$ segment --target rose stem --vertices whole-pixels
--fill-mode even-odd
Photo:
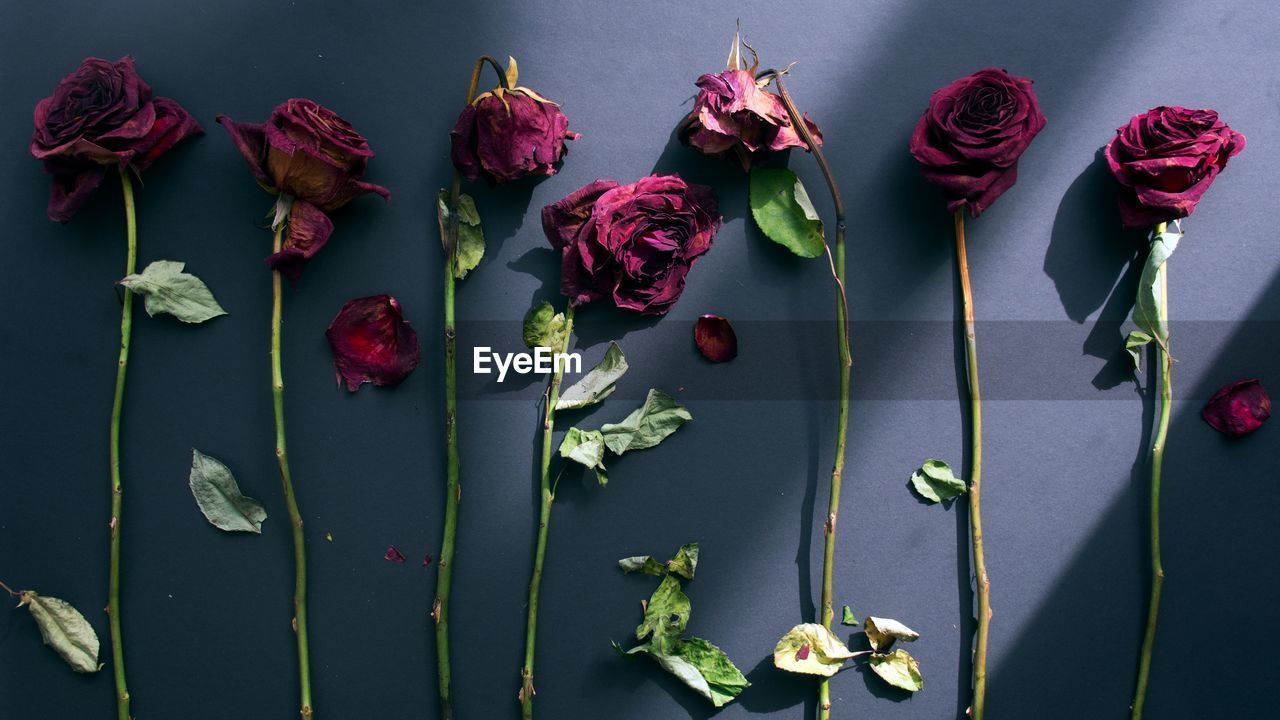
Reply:
[[[445,411],[446,469],[446,501],[442,545],[439,554],[436,590],[432,613],[435,623],[438,686],[442,720],[452,720],[454,716],[451,703],[451,673],[448,625],[450,592],[461,490],[460,485],[460,459],[458,447],[456,416],[456,378],[455,279],[454,272],[458,232],[458,210],[462,178],[455,168],[451,183],[449,221],[444,240],[446,259],[443,267],[444,285]],[[468,89],[466,104],[470,104],[476,96],[480,75],[486,62],[493,66],[498,73],[502,85],[506,86],[505,75],[493,57],[484,55],[475,62]]]
[[[13,590],[7,585],[4,582],[0,581],[0,589],[2,589],[6,592],[12,597],[20,597],[22,594]]]
[[[1153,443],[1151,459],[1150,531],[1152,574],[1148,616],[1142,648],[1135,696],[1132,706],[1131,720],[1140,720],[1143,715],[1164,576],[1160,545],[1160,498],[1161,476],[1166,439],[1170,418],[1172,395],[1172,384],[1171,380],[1172,358],[1167,352],[1167,338],[1165,348],[1155,343],[1155,351],[1161,367],[1161,393],[1159,422]],[[1157,274],[1161,299],[1158,311],[1161,324],[1167,325],[1168,317],[1167,261]],[[1156,235],[1164,233],[1167,225],[1161,222],[1156,228]]]
[[[992,614],[990,604],[990,584],[986,568],[981,520],[981,491],[982,440],[981,401],[973,303],[965,240],[963,207],[956,209],[954,216],[957,264],[961,285],[965,330],[966,358],[971,420],[970,446],[971,462],[969,486],[969,508],[971,545],[978,606],[976,633],[973,652],[973,698],[971,713],[972,720],[981,720],[984,714],[986,683],[986,662],[990,619]]]
[[[107,609],[112,648],[113,673],[116,687],[118,720],[130,720],[130,697],[127,687],[124,660],[119,592],[120,580],[120,554],[122,523],[122,485],[120,467],[120,424],[130,346],[132,319],[132,292],[125,287],[121,313],[121,338],[111,419],[109,453],[112,491],[111,502],[109,580],[109,592]],[[126,167],[121,165],[120,170],[126,221],[127,253],[125,276],[136,273],[137,237],[136,212],[132,183]]]
[[[824,531],[825,537],[820,617],[825,628],[830,629],[834,617],[833,582],[835,539],[845,458],[847,432],[849,416],[849,395],[851,364],[849,342],[845,263],[845,211],[837,184],[820,146],[816,143],[783,83],[780,74],[774,73],[774,80],[794,127],[812,152],[823,174],[832,198],[836,218],[835,251],[832,263],[839,295],[837,309],[839,365],[839,409],[835,455],[831,477],[829,505]],[[830,718],[830,698],[829,679],[823,678],[819,685],[819,717],[823,720]]]
[[[525,659],[521,674],[522,684],[518,697],[521,703],[523,720],[530,720],[533,716],[533,697],[535,693],[533,681],[539,593],[548,537],[549,523],[554,494],[550,473],[550,466],[553,455],[553,441],[555,414],[564,367],[557,362],[550,380],[546,396],[542,432],[542,450],[540,470],[540,493],[541,501],[537,541],[527,607],[527,621]],[[565,311],[565,339],[558,353],[567,353],[573,332],[574,306],[570,302]]]
[[[292,530],[295,569],[294,610],[293,627],[296,635],[301,702],[300,713],[303,720],[309,720],[313,715],[309,663],[306,597],[306,563],[304,525],[295,496],[287,458],[283,398],[284,387],[281,366],[282,280],[280,272],[276,270],[272,274],[273,300],[271,336],[272,390],[276,436],[276,454]],[[273,253],[281,252],[284,223],[274,230]]]

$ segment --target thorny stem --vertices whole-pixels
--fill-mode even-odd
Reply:
[[[1152,574],[1148,616],[1141,653],[1137,682],[1131,715],[1131,720],[1142,720],[1158,619],[1158,614],[1164,578],[1160,545],[1160,494],[1162,466],[1171,410],[1172,392],[1171,372],[1173,363],[1167,348],[1155,343],[1155,354],[1160,361],[1161,383],[1160,414],[1151,454],[1150,535]],[[1168,262],[1158,272],[1159,289],[1161,300],[1158,311],[1161,324],[1168,325],[1168,291],[1167,272]],[[1156,235],[1164,233],[1167,227],[1164,222],[1156,227]]]
[[[978,607],[976,631],[973,652],[973,700],[970,714],[973,720],[982,720],[985,704],[986,670],[989,624],[992,613],[990,603],[990,584],[986,568],[981,519],[981,487],[982,441],[981,402],[973,302],[965,241],[963,208],[958,208],[954,215],[958,272],[961,284],[971,421],[970,452],[969,506],[971,549]]]
[[[111,480],[111,503],[108,614],[112,651],[113,674],[115,682],[118,720],[130,720],[130,697],[127,687],[124,660],[119,592],[120,580],[120,556],[122,525],[122,486],[120,466],[120,424],[130,346],[132,319],[132,292],[125,287],[121,315],[121,335],[113,403],[111,415],[109,452]],[[122,166],[120,170],[126,221],[127,249],[125,276],[134,274],[136,270],[137,242],[136,210],[132,182],[126,167]]]
[[[281,368],[282,280],[280,271],[272,271],[273,302],[271,332],[271,355],[272,389],[276,436],[276,455],[291,526],[294,549],[295,578],[293,627],[296,637],[300,690],[300,714],[303,720],[311,720],[314,711],[311,695],[307,625],[306,586],[306,561],[303,522],[295,495],[287,458],[283,398],[284,387]],[[274,231],[273,252],[280,253],[284,226],[282,222]]]
[[[530,720],[533,716],[533,698],[535,694],[533,680],[540,585],[546,550],[551,510],[554,499],[554,491],[550,475],[550,466],[553,455],[553,442],[555,415],[563,373],[563,364],[556,363],[546,392],[542,433],[542,450],[540,470],[540,508],[538,532],[527,607],[526,643],[524,665],[521,672],[521,689],[518,694],[523,720]],[[570,303],[565,312],[565,341],[556,352],[567,353],[572,338],[574,315],[574,306]]]
[[[793,126],[812,153],[824,177],[831,195],[836,219],[834,258],[828,246],[827,251],[838,290],[837,312],[839,367],[839,409],[835,455],[831,477],[828,511],[824,528],[825,536],[820,616],[824,626],[830,630],[834,617],[833,580],[836,530],[839,511],[849,416],[849,395],[851,367],[845,264],[845,210],[836,181],[820,145],[814,139],[786,88],[779,72],[768,71],[772,76]],[[829,720],[831,706],[829,680],[823,677],[819,685],[819,719]]]
[[[443,536],[438,565],[436,591],[432,611],[435,627],[438,687],[442,720],[452,720],[454,716],[451,701],[451,673],[448,618],[458,513],[461,493],[460,480],[460,457],[458,448],[456,388],[455,268],[458,231],[458,210],[462,178],[456,169],[453,174],[449,199],[449,222],[442,239],[446,257],[443,269],[444,287],[445,408],[446,474],[446,497]],[[476,60],[468,87],[466,104],[470,104],[475,98],[484,64],[490,64],[499,75],[502,86],[506,86],[505,73],[492,57],[485,55]]]

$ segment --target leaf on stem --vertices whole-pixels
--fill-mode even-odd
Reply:
[[[872,648],[878,652],[887,651],[893,644],[895,640],[901,640],[905,642],[915,641],[920,635],[902,623],[893,619],[873,617],[868,616],[864,622],[864,632]]]
[[[909,653],[902,649],[897,649],[890,653],[884,654],[872,654],[869,659],[870,667],[879,677],[892,686],[911,692],[917,692],[923,688],[923,682],[918,663]]]
[[[753,218],[762,232],[773,241],[782,245],[801,257],[812,258],[822,255],[825,250],[823,224],[802,183],[794,173],[785,168],[753,167],[750,173],[749,200]]]
[[[560,394],[555,409],[560,410],[584,408],[599,403],[615,391],[617,382],[627,371],[629,366],[622,352],[616,342],[611,342],[609,347],[600,363],[577,382]]]
[[[597,430],[585,431],[572,426],[566,433],[559,448],[559,453],[561,457],[574,461],[594,470],[600,485],[605,486],[608,482],[607,470],[602,461],[605,448],[603,435]]]
[[[528,348],[546,347],[557,353],[565,346],[568,330],[567,321],[563,313],[557,313],[552,305],[545,301],[530,309],[524,318],[523,327],[523,340]]]
[[[54,649],[76,672],[87,673],[97,672],[104,666],[98,662],[99,642],[96,633],[81,613],[70,604],[58,598],[40,595],[33,591],[20,592],[20,607],[26,606],[38,627],[45,643]]]
[[[1164,232],[1153,235],[1148,256],[1144,265],[1140,280],[1138,293],[1133,312],[1133,320],[1143,332],[1163,347],[1167,345],[1169,333],[1167,321],[1162,318],[1162,309],[1163,299],[1158,280],[1164,264],[1175,250],[1182,236],[1181,232]]]
[[[258,501],[242,494],[233,475],[227,466],[215,458],[204,454],[197,449],[192,450],[192,464],[189,477],[189,486],[200,510],[211,524],[225,531],[260,533],[262,523],[267,517],[266,511]]]
[[[185,262],[160,260],[151,263],[140,273],[131,274],[120,280],[119,284],[145,297],[144,307],[149,316],[167,313],[186,323],[201,323],[227,313],[219,304],[203,281],[191,274],[183,272]]]
[[[657,445],[692,418],[691,413],[668,395],[657,389],[650,389],[644,404],[619,423],[606,423],[600,429],[606,446],[614,453],[620,455],[628,451],[646,449]]]
[[[457,246],[454,256],[453,275],[458,279],[463,279],[469,271],[475,268],[483,257],[485,250],[485,243],[480,218],[473,199],[465,194],[460,194],[458,200]],[[438,220],[442,241],[446,246],[451,217],[450,204],[450,191],[441,189],[438,194]]]
[[[834,676],[847,660],[859,654],[853,652],[827,628],[818,623],[804,623],[794,627],[779,640],[774,650],[773,657],[775,666],[785,671],[829,677]]]
[[[951,468],[943,461],[935,459],[928,459],[923,463],[922,467],[914,472],[910,479],[913,487],[921,496],[933,502],[941,502],[950,500],[966,492],[968,488],[963,480],[955,477]]]
[[[1143,349],[1148,344],[1152,342],[1153,338],[1145,332],[1138,330],[1134,330],[1129,333],[1126,339],[1125,349],[1133,360],[1135,371],[1141,371],[1141,358]]]

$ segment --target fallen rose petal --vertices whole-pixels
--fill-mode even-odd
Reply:
[[[345,380],[349,391],[355,392],[362,383],[369,382],[381,386],[395,386],[404,380],[419,363],[420,353],[417,335],[408,323],[403,319],[399,303],[390,295],[378,295],[352,300],[346,303],[332,321],[326,333],[333,352],[335,369],[339,384]]]
[[[426,554],[422,562],[422,567],[428,567],[432,561],[432,557],[430,554]]]
[[[809,644],[805,643],[797,650],[796,655],[796,660],[804,660],[808,658],[810,653],[810,648]]]
[[[728,320],[717,315],[708,314],[700,316],[695,325],[695,341],[700,352],[709,360],[716,363],[726,362],[736,357],[738,351],[736,334]]]
[[[1266,391],[1257,379],[1244,379],[1224,386],[1215,393],[1202,410],[1202,418],[1212,427],[1225,435],[1234,436],[1242,436],[1251,433],[1263,424],[1270,416],[1271,401]]]
[[[393,545],[388,547],[383,559],[398,563],[405,563],[406,558],[400,550],[395,546]]]

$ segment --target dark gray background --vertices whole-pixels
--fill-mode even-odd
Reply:
[[[950,221],[905,150],[910,131],[936,86],[991,64],[1034,79],[1048,124],[1022,160],[1019,184],[969,228],[986,403],[986,524],[994,602],[989,703],[991,718],[1126,718],[1146,597],[1145,465],[1151,405],[1135,393],[1115,355],[1137,278],[1096,151],[1129,116],[1161,103],[1216,107],[1249,141],[1194,214],[1170,269],[1177,393],[1165,481],[1166,595],[1149,704],[1151,718],[1262,717],[1274,711],[1277,584],[1275,426],[1229,443],[1198,420],[1199,405],[1221,383],[1252,375],[1279,387],[1280,249],[1271,230],[1280,153],[1277,11],[1265,2],[1051,2],[565,3],[238,2],[6,2],[0,9],[0,265],[7,308],[0,330],[5,396],[0,428],[0,579],[73,601],[105,637],[108,492],[106,441],[119,311],[112,287],[123,258],[121,207],[114,181],[68,226],[44,218],[47,181],[27,151],[32,106],[84,57],[134,55],[143,78],[197,115],[209,132],[162,159],[139,192],[140,260],[179,259],[209,283],[232,316],[195,328],[137,312],[125,418],[124,625],[137,718],[296,717],[289,536],[274,466],[268,376],[268,197],[258,189],[213,115],[258,122],[288,96],[312,97],[348,117],[378,151],[367,177],[393,189],[390,204],[367,197],[340,212],[334,238],[286,298],[284,352],[291,454],[309,537],[315,698],[320,718],[437,716],[428,612],[436,570],[417,566],[423,553],[438,554],[442,496],[439,249],[432,201],[449,177],[447,138],[476,54],[516,55],[526,83],[559,102],[581,134],[558,176],[532,186],[475,188],[491,250],[458,293],[462,344],[519,345],[516,322],[534,298],[553,298],[557,268],[538,225],[536,210],[597,176],[630,181],[657,169],[716,186],[727,222],[669,319],[654,325],[596,306],[578,315],[588,363],[618,337],[635,368],[613,400],[578,422],[591,426],[623,416],[652,384],[676,393],[696,419],[660,448],[615,461],[607,490],[568,473],[556,508],[543,599],[537,707],[541,718],[705,718],[717,713],[654,665],[617,658],[608,640],[627,641],[654,580],[620,575],[616,558],[702,543],[690,630],[722,646],[755,684],[717,717],[803,717],[813,683],[774,671],[768,658],[778,635],[813,614],[835,410],[831,286],[823,263],[792,259],[749,227],[742,174],[671,142],[699,73],[721,69],[737,17],[768,65],[799,61],[788,82],[797,100],[821,125],[850,209],[850,300],[855,326],[854,402],[838,556],[837,601],[914,626],[926,689],[909,698],[854,670],[833,680],[838,717],[950,718],[967,704],[970,599],[962,506],[923,506],[905,489],[908,473],[930,455],[961,462],[964,421],[956,377]],[[514,716],[535,505],[532,475],[539,381],[464,377],[460,421],[465,486],[454,598],[456,708],[463,719]],[[336,390],[323,329],[345,299],[381,292],[397,295],[423,340],[423,364],[399,389]],[[25,612],[0,612],[0,717],[110,717],[111,671],[77,677],[44,647]],[[185,482],[193,445],[226,461],[270,513],[261,537],[221,534],[199,516]],[[691,347],[689,322],[710,311],[739,323],[743,355],[729,366],[707,366]],[[811,157],[790,157],[825,214],[830,211]],[[411,558],[404,566],[381,559],[393,542]]]

